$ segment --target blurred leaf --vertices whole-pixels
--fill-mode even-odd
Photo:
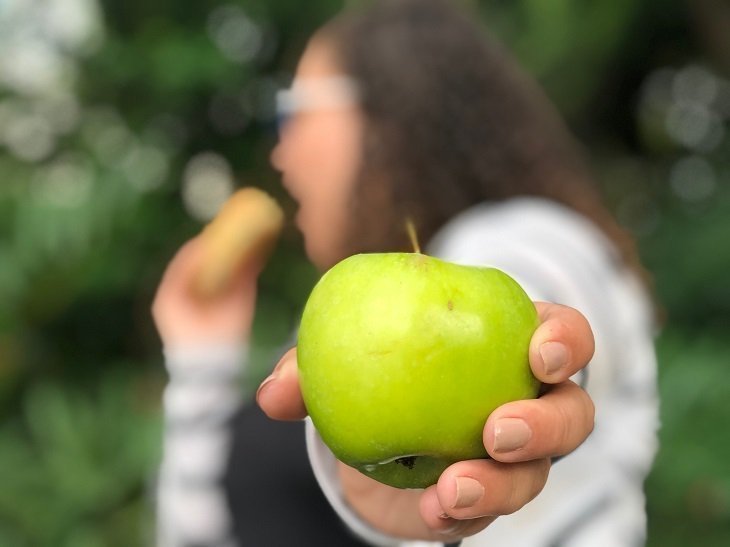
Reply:
[[[5,522],[8,531],[42,545],[69,544],[110,545],[100,528],[109,520],[118,518],[128,504],[139,505],[138,497],[145,489],[155,463],[159,461],[161,432],[157,415],[149,410],[143,413],[135,401],[134,382],[128,375],[116,372],[106,377],[98,388],[89,393],[63,387],[55,383],[43,382],[32,387],[25,401],[24,424],[5,425],[0,432],[0,523]],[[127,531],[126,545],[144,544],[143,536],[148,533],[139,521]]]
[[[727,464],[730,459],[730,440],[720,425],[730,423],[730,384],[726,380],[730,371],[730,342],[718,332],[696,331],[681,331],[673,329],[664,333],[659,341],[661,411],[660,450],[652,473],[647,482],[647,492],[650,502],[650,538],[655,545],[687,545],[690,537],[687,529],[674,537],[664,529],[666,525],[676,530],[675,521],[709,532],[707,541],[701,540],[703,545],[720,545],[719,539],[730,529],[730,468]]]

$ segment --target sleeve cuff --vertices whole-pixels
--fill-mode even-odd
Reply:
[[[206,343],[202,344],[170,346],[163,349],[166,367],[171,378],[180,378],[200,380],[208,378],[212,379],[219,378],[229,380],[240,376],[244,368],[249,348],[245,344],[237,343]]]

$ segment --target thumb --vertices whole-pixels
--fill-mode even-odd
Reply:
[[[299,382],[295,347],[286,352],[274,369],[269,377],[262,382],[256,394],[256,400],[260,407],[270,418],[278,420],[300,420],[306,417],[307,413],[301,394]]]

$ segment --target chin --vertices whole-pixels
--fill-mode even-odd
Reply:
[[[330,267],[327,262],[324,258],[322,251],[316,244],[311,243],[309,239],[305,236],[305,251],[308,258],[316,267],[316,268],[322,272],[326,271]]]
[[[305,237],[305,248],[307,256],[319,271],[323,273],[340,261],[340,257],[334,252],[333,253],[334,246],[326,246],[311,244]]]

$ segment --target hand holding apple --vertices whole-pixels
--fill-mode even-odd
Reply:
[[[568,454],[582,443],[593,428],[594,408],[589,396],[568,378],[587,365],[592,356],[594,344],[591,329],[584,317],[574,309],[560,305],[537,302],[536,306],[540,323],[529,343],[529,363],[534,376],[548,386],[541,398],[507,403],[493,411],[483,429],[484,447],[492,459],[463,460],[451,465],[441,475],[437,483],[424,491],[395,489],[379,483],[342,464],[340,472],[347,501],[363,518],[379,530],[396,536],[437,541],[449,541],[475,534],[490,524],[496,516],[514,512],[533,499],[545,485],[551,457]],[[263,382],[257,395],[258,403],[271,418],[284,420],[301,419],[307,415],[300,391],[295,349],[290,350],[281,360],[270,377]]]

